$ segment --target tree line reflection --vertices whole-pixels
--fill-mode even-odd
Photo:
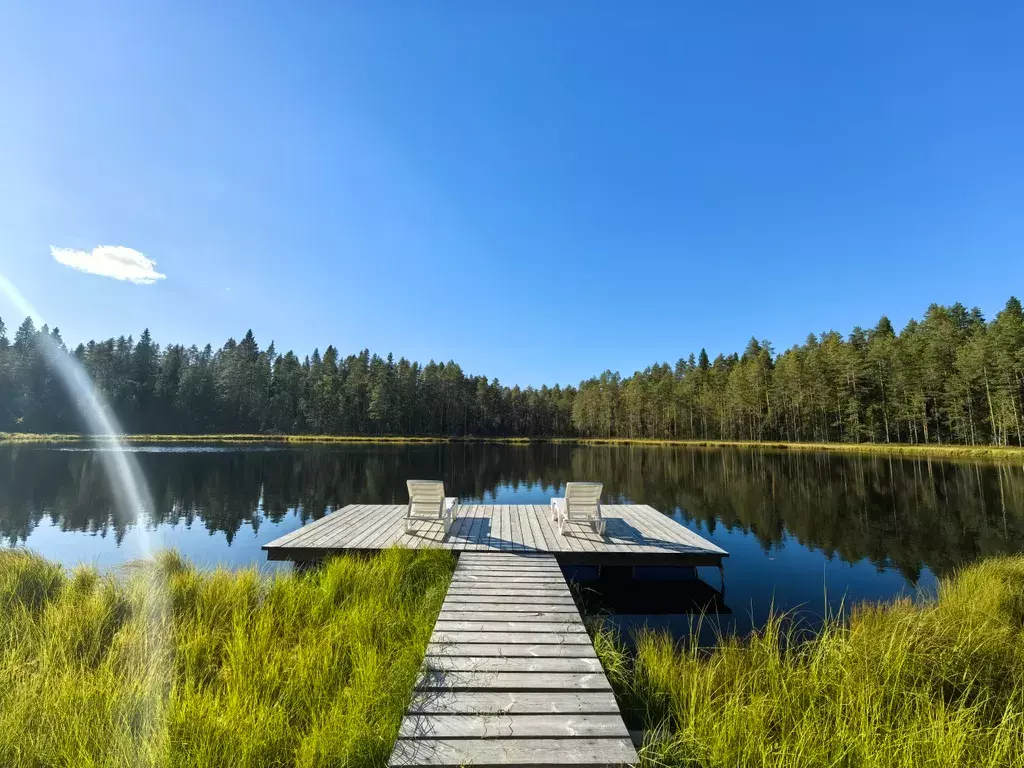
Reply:
[[[941,574],[975,558],[1024,549],[1024,467],[1019,465],[812,453],[548,444],[515,445],[478,443],[435,445],[217,449],[146,447],[137,455],[156,503],[145,525],[195,524],[225,535],[228,545],[243,527],[283,521],[293,514],[305,523],[349,503],[402,503],[406,500],[405,482],[409,477],[442,478],[450,492],[466,500],[542,501],[548,488],[557,490],[570,479],[595,479],[605,483],[606,501],[646,503],[714,532],[720,528],[754,535],[765,550],[803,545],[848,562],[867,559],[882,567],[895,567],[912,583],[926,566]],[[45,521],[61,530],[88,532],[121,540],[136,520],[120,518],[96,451],[13,445],[0,451],[0,536],[11,545],[23,542]],[[513,498],[506,492],[524,489],[533,492]]]

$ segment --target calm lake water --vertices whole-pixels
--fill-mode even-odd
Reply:
[[[770,605],[817,614],[844,601],[885,600],[935,589],[936,577],[980,557],[1024,550],[1024,465],[741,450],[473,443],[455,445],[298,447],[139,446],[132,448],[151,487],[156,509],[124,519],[116,511],[97,448],[75,445],[66,447],[8,446],[0,449],[0,534],[7,546],[24,546],[69,565],[88,563],[107,568],[140,556],[148,546],[174,547],[203,565],[282,567],[267,563],[259,546],[350,502],[404,503],[407,477],[442,478],[449,492],[465,501],[489,503],[547,503],[569,479],[603,481],[606,502],[648,503],[727,550],[725,595],[717,595],[718,571],[699,569],[701,578],[601,586],[589,594],[588,604],[613,613],[624,627],[646,624],[681,630],[698,606],[715,613],[740,630],[762,620]]]

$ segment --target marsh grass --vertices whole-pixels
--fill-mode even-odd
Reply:
[[[824,451],[870,455],[883,455],[927,458],[1015,460],[1024,459],[1024,447],[945,444],[847,443],[805,443],[774,441],[681,440],[636,438],[556,438],[444,436],[300,435],[266,434],[197,434],[187,435],[165,434],[101,435],[15,433],[0,432],[0,444],[20,444],[35,443],[48,444],[94,442],[146,443],[273,444],[434,444],[468,442],[501,443],[523,445],[535,442],[592,445],[685,447],[707,449],[734,448],[779,451]]]
[[[262,576],[257,571],[197,570],[172,551],[113,575],[82,568],[70,573],[31,553],[7,549],[0,556],[0,766],[374,766],[385,765],[455,562],[446,552],[391,550],[371,559],[340,557],[309,573]]]
[[[633,438],[582,438],[563,440],[582,444],[603,445],[684,447],[708,449],[734,448],[773,451],[786,451],[836,452],[866,455],[902,456],[912,458],[955,458],[1017,460],[1024,459],[1024,448],[1015,446],[939,444],[861,443],[827,443],[768,441],[684,440]],[[558,439],[553,442],[563,442]]]
[[[941,583],[936,600],[858,606],[846,616],[830,616],[821,631],[807,639],[790,617],[775,614],[762,630],[745,639],[723,638],[713,650],[699,648],[696,642],[677,643],[663,633],[640,633],[633,656],[614,635],[599,632],[595,644],[625,709],[649,734],[643,752],[644,764],[709,768],[747,766],[983,766],[1024,766],[1024,555],[984,561]]]
[[[140,444],[144,443],[241,444],[417,444],[431,444],[451,442],[452,438],[443,437],[397,436],[293,435],[273,434],[134,434],[112,435],[13,433],[0,432],[0,443],[19,444],[37,443],[44,444],[77,443],[125,443]]]

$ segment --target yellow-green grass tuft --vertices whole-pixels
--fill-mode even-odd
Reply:
[[[745,639],[723,638],[715,650],[700,649],[694,640],[678,644],[664,633],[640,633],[633,656],[616,637],[599,632],[596,645],[622,704],[648,734],[642,754],[645,765],[717,767],[752,766],[869,766],[881,768],[919,766],[1024,766],[1024,555],[983,561],[942,582],[936,599],[856,607],[845,617],[829,617],[820,632],[807,640],[788,616],[774,615],[762,630]]]
[[[0,766],[372,766],[385,765],[455,562],[449,552],[391,550],[371,559],[341,556],[310,572],[262,576],[255,570],[197,570],[175,553],[162,553],[153,562],[137,563],[116,575],[81,567],[70,574],[39,557],[19,550],[0,553]]]
[[[833,452],[926,458],[1008,460],[1024,459],[1024,447],[1013,446],[942,444],[856,443],[812,443],[776,441],[746,441],[607,437],[603,438],[434,436],[370,435],[201,434],[135,434],[113,435],[50,434],[0,432],[0,444],[16,444],[103,443],[115,441],[126,443],[283,444],[287,445],[316,444],[433,444],[477,442],[522,445],[537,443],[655,447],[676,447],[713,450],[727,448],[779,451]]]

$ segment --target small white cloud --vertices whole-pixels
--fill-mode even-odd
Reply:
[[[152,284],[167,277],[155,270],[156,262],[137,250],[123,246],[111,246],[101,245],[89,251],[51,246],[51,254],[56,261],[77,270],[87,273],[140,284]]]

